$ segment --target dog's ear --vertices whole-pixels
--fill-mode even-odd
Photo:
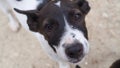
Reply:
[[[15,11],[21,14],[27,15],[27,23],[29,27],[30,30],[36,32],[38,31],[39,23],[37,21],[38,17],[38,13],[40,13],[36,10],[33,10],[25,11],[14,8]]]
[[[90,7],[87,1],[85,0],[77,0],[77,4],[82,12],[82,13],[86,15],[90,10]]]

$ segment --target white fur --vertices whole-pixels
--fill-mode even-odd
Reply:
[[[40,3],[42,3],[42,0],[38,2],[39,1],[33,0],[24,0],[20,2],[15,0],[1,0],[0,3],[0,7],[4,12],[7,16],[8,14],[8,16],[10,23],[9,22],[10,26],[10,27],[13,31],[17,31],[19,27],[18,21],[20,22],[23,27],[27,30],[29,30],[28,25],[26,23],[27,17],[24,15],[22,15],[14,11],[13,12],[13,8],[17,8],[23,10],[31,10],[36,9],[37,5]],[[15,16],[10,13],[16,14],[14,15],[16,16],[18,20],[16,22],[16,19],[13,17]]]
[[[65,48],[63,47],[63,44],[69,44],[69,43],[73,43],[75,40],[78,40],[79,42],[82,43],[82,44],[84,48],[83,49],[84,49],[84,54],[87,54],[89,50],[89,45],[87,39],[84,37],[83,33],[77,29],[73,29],[72,26],[69,25],[66,19],[64,16],[65,24],[66,24],[65,30],[66,30],[62,38],[61,38],[60,44],[58,45],[59,46],[58,49],[56,49],[57,50],[57,53],[62,59],[68,61],[68,59],[65,53]],[[75,34],[75,37],[74,38],[72,34]],[[70,40],[70,41],[69,41]],[[69,42],[68,41],[69,41]]]
[[[12,31],[16,32],[20,27],[20,26],[17,19],[16,18],[13,12],[12,8],[9,3],[5,0],[1,0],[3,1],[0,1],[0,10],[1,8],[3,12],[8,16],[9,20],[9,25],[12,30]]]
[[[59,68],[70,68],[70,64],[66,62],[59,62]]]
[[[59,1],[56,3],[54,4],[57,5],[59,7],[61,7],[61,1]]]
[[[48,43],[47,39],[46,41],[43,35],[38,33],[35,33],[33,32],[35,36],[36,36],[40,43],[43,49],[48,55],[49,57],[57,62],[58,62],[59,66],[59,68],[70,68],[70,64],[66,61],[62,59],[59,55],[60,54],[56,54],[53,50]],[[61,51],[63,51],[62,49]]]

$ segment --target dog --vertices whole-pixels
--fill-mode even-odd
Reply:
[[[10,21],[10,27],[13,31],[17,31],[18,30],[20,26],[19,23],[27,30],[33,33],[38,39],[41,44],[42,48],[45,50],[49,57],[58,62],[59,66],[59,68],[70,68],[70,64],[75,65],[75,68],[80,68],[80,66],[78,66],[78,64],[85,56],[89,51],[88,34],[87,28],[86,27],[85,18],[89,11],[90,11],[90,7],[87,1],[85,0],[3,0],[5,1],[1,1],[1,9],[7,14]]]

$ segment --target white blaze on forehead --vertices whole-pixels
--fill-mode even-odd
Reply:
[[[72,27],[67,20],[65,16],[64,15],[65,27],[65,31],[62,37],[61,38],[60,42],[57,48],[56,49],[58,56],[62,59],[66,61],[69,61],[69,59],[66,54],[65,52],[65,48],[67,46],[70,44],[76,43],[75,42],[77,39],[77,42],[81,43],[83,46],[83,50],[84,48],[83,53],[86,55],[88,53],[89,49],[89,45],[87,40],[84,36],[83,32],[77,29],[73,29]],[[62,45],[66,44],[65,45],[65,47]],[[67,44],[68,44],[68,45],[67,45]]]
[[[75,39],[76,40],[82,44],[84,48],[84,53],[88,53],[89,47],[89,46],[88,42],[83,33],[83,32],[77,29],[73,29],[71,24],[70,26],[66,18],[65,17],[64,15],[65,26],[65,30],[66,30],[62,38],[61,39],[60,45],[72,43],[74,43]],[[73,36],[74,36],[74,37],[73,38]]]
[[[60,6],[61,2],[61,1],[59,1],[56,3],[54,4],[57,5],[59,8],[61,5]]]

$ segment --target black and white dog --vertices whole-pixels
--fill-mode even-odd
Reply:
[[[1,3],[0,6],[3,11],[8,15],[10,22],[10,26],[13,31],[16,31],[19,27],[19,23],[16,23],[19,21],[23,27],[27,29],[28,30],[32,31],[32,32],[39,40],[43,49],[47,52],[50,57],[59,63],[59,68],[70,68],[70,64],[72,64],[76,65],[76,68],[79,68],[79,66],[77,66],[77,63],[81,61],[88,52],[89,51],[88,36],[87,30],[85,22],[85,18],[90,9],[88,2],[85,0],[4,0],[0,2]],[[14,11],[13,9],[14,7]]]

